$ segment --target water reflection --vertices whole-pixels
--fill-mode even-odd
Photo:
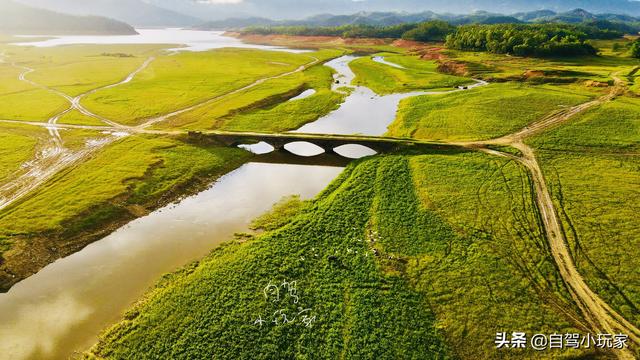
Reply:
[[[244,144],[238,145],[238,147],[246,150],[258,155],[267,154],[272,152],[276,149],[274,147],[267,143],[263,141],[255,144]]]
[[[292,142],[285,145],[284,148],[288,151],[294,154],[299,156],[310,157],[319,155],[324,153],[326,151],[321,147],[316,145],[308,142],[301,141],[297,142]]]
[[[401,100],[410,97],[425,94],[421,92],[396,94],[381,96],[366,87],[350,85],[356,76],[349,66],[350,62],[358,58],[354,56],[344,56],[337,59],[330,61],[325,64],[335,70],[333,91],[342,91],[346,88],[350,89],[350,93],[338,109],[321,118],[314,122],[305,125],[295,131],[299,133],[328,134],[343,134],[348,135],[357,134],[378,136],[386,133],[388,127],[395,119],[398,106]]]
[[[123,311],[137,299],[162,275],[206,254],[219,243],[229,240],[234,232],[244,231],[252,219],[266,211],[283,196],[299,193],[304,199],[314,196],[342,171],[340,167],[290,165],[259,163],[249,163],[223,177],[212,188],[132,222],[105,238],[66,258],[57,261],[36,274],[18,283],[7,294],[0,294],[0,352],[2,358],[11,359],[67,358],[75,350],[82,351],[93,344],[100,330],[119,320]]]
[[[357,144],[349,144],[343,145],[336,148],[332,150],[341,156],[352,159],[357,159],[377,154],[377,152],[365,146]]]
[[[14,43],[13,45],[42,47],[52,47],[64,45],[89,44],[179,44],[185,46],[169,50],[205,51],[213,49],[233,47],[236,48],[250,48],[255,49],[284,51],[296,53],[303,53],[307,50],[291,49],[274,46],[247,44],[236,38],[223,36],[224,32],[218,31],[208,31],[177,29],[136,29],[139,35],[113,35],[69,36],[53,36],[45,40],[39,41]],[[42,38],[47,36],[40,35],[35,36],[21,36],[24,38]]]

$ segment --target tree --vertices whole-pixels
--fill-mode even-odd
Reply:
[[[635,58],[640,58],[640,39],[636,39],[632,44],[631,49],[631,55]]]
[[[455,27],[444,21],[430,21],[428,22],[420,23],[415,29],[405,32],[402,36],[403,39],[425,42],[430,41],[443,41],[445,37],[455,31]]]

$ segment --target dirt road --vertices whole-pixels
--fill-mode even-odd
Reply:
[[[498,156],[510,158],[522,164],[528,169],[534,186],[537,205],[544,225],[544,229],[554,260],[558,267],[559,272],[570,293],[594,332],[610,334],[626,334],[635,345],[640,345],[640,330],[619,314],[590,289],[579,272],[570,253],[567,241],[562,230],[559,217],[542,171],[532,148],[524,144],[523,140],[530,136],[537,134],[570,120],[574,116],[594,107],[614,99],[624,92],[622,81],[614,75],[616,84],[608,94],[589,102],[575,106],[547,117],[526,127],[520,131],[492,140],[466,143],[465,146],[477,148],[486,153]],[[486,145],[510,145],[521,151],[522,155],[518,156],[485,148]],[[619,359],[636,359],[630,350],[615,352]]]

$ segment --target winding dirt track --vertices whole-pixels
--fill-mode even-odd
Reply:
[[[524,144],[523,140],[528,137],[542,132],[569,120],[574,116],[591,108],[612,100],[624,92],[623,82],[614,74],[616,84],[608,94],[592,101],[575,106],[547,117],[515,133],[488,141],[464,143],[460,144],[468,147],[475,148],[486,153],[498,156],[510,158],[524,165],[530,172],[535,191],[537,206],[544,225],[544,229],[554,260],[557,265],[560,275],[570,291],[572,297],[595,332],[610,334],[626,334],[633,343],[640,346],[640,330],[619,314],[590,289],[579,272],[572,257],[551,195],[548,189],[543,173],[532,148]],[[489,149],[485,145],[510,145],[521,151],[522,157]],[[629,349],[615,353],[619,359],[636,359]]]
[[[24,164],[21,170],[16,173],[11,181],[0,185],[0,211],[31,192],[60,171],[85,159],[104,146],[116,140],[119,136],[106,136],[86,143],[84,147],[79,150],[70,150],[64,146],[64,142],[59,132],[58,120],[66,114],[75,109],[87,116],[95,118],[111,126],[108,130],[117,130],[123,128],[119,124],[92,113],[83,107],[80,102],[82,98],[97,91],[118,86],[130,82],[136,75],[147,67],[155,59],[151,57],[124,79],[116,83],[94,89],[74,97],[68,95],[53,88],[40,84],[28,79],[27,75],[36,70],[12,63],[12,66],[23,70],[18,76],[18,80],[60,96],[69,101],[70,107],[54,115],[46,121],[45,125],[50,135],[49,141],[39,145],[34,159]],[[32,122],[15,121],[15,123],[27,124]],[[4,53],[0,60],[4,63]]]
[[[11,65],[24,71],[18,75],[18,80],[25,82],[37,88],[41,88],[64,98],[70,102],[70,107],[46,120],[46,126],[42,123],[23,121],[0,120],[0,122],[12,122],[46,127],[51,136],[50,141],[42,145],[34,159],[24,164],[23,169],[16,173],[11,181],[0,185],[0,211],[33,191],[60,171],[87,158],[99,149],[119,138],[123,134],[142,132],[148,127],[156,123],[209,104],[257,86],[267,81],[277,79],[301,72],[318,63],[319,59],[311,56],[312,61],[293,70],[281,74],[260,79],[248,85],[233,91],[159,117],[149,119],[142,124],[134,127],[123,125],[92,112],[82,106],[81,101],[84,97],[105,89],[113,88],[127,83],[131,81],[154,61],[156,57],[150,57],[139,67],[119,82],[93,89],[75,97],[70,96],[53,88],[40,84],[28,79],[27,75],[36,70],[13,63]],[[62,128],[97,129],[117,135],[104,137],[95,141],[88,142],[82,150],[72,151],[64,147],[64,142],[58,131]],[[60,117],[75,109],[85,115],[102,121],[110,127],[80,126],[64,126],[57,123]],[[5,63],[5,54],[1,53],[0,62]]]

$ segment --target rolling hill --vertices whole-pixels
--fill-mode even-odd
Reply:
[[[18,0],[23,3],[55,11],[77,15],[95,15],[104,16],[128,23],[138,27],[182,27],[194,25],[203,22],[203,20],[174,11],[162,8],[141,0],[85,0],[81,1],[73,0]]]
[[[64,34],[85,35],[103,34],[132,35],[137,33],[133,27],[125,23],[104,17],[94,16],[77,16],[64,14],[42,9],[38,9],[8,0],[0,0],[0,33],[37,35],[44,34],[51,34],[60,35]]]

